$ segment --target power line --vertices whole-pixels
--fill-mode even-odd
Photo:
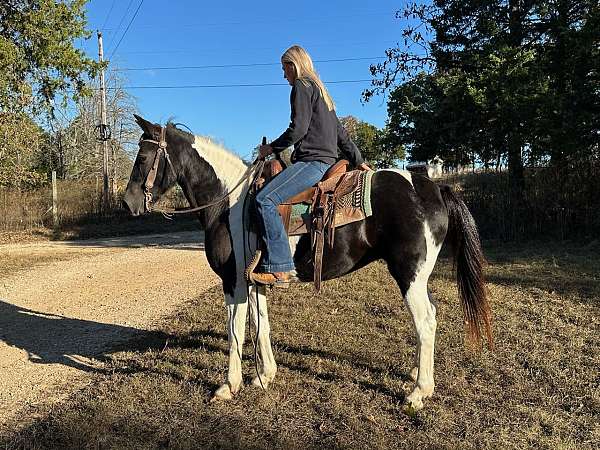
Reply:
[[[113,37],[117,35],[121,28],[121,26],[127,15],[133,2],[133,0],[129,0],[129,2],[126,9],[119,22],[116,28],[107,30],[104,31],[111,31],[111,33],[113,33],[111,37]]]
[[[107,15],[101,28],[104,29],[113,10],[114,6],[116,2],[116,0],[113,0],[110,8]]]
[[[160,70],[172,70],[195,69],[224,68],[270,66],[277,66],[282,63],[278,62],[276,63],[258,63],[236,64],[211,65],[191,66],[173,66],[151,67],[118,68],[112,70],[116,72],[127,71]],[[372,57],[344,58],[338,59],[334,59],[314,60],[315,63],[344,62],[349,61],[357,61],[379,59],[386,59],[386,57],[378,56]]]
[[[171,55],[175,53],[186,54],[190,54],[197,58],[198,48],[177,48],[171,47],[164,50],[134,50],[121,52],[122,55],[157,55],[166,54]],[[354,48],[358,48],[374,44],[374,41],[361,41],[357,42],[348,42],[332,44],[333,43],[304,43],[303,46],[311,51],[311,55],[316,48],[329,48],[334,47],[337,51],[341,47],[345,49]],[[270,51],[282,51],[281,47],[276,47],[270,46],[268,47],[238,48],[228,51],[231,53],[239,53],[247,55],[249,51],[261,51],[265,50]],[[377,42],[378,46],[390,47],[398,45],[397,41],[384,43]],[[213,50],[215,51],[202,52],[199,54],[216,53],[222,54],[222,51]]]
[[[111,53],[109,60],[110,61],[118,48],[123,39],[127,33],[132,23],[136,17],[144,1],[145,0],[141,0],[135,12],[127,26],[123,34],[118,42],[116,46]]]
[[[151,86],[130,86],[107,88],[107,90],[124,89],[190,89],[213,88],[225,88],[248,87],[260,87],[283,86],[289,86],[289,83],[251,83],[249,84],[234,84],[212,85],[173,85]],[[325,81],[324,84],[339,84],[356,83],[371,82],[371,79],[362,79],[358,80],[347,80]]]

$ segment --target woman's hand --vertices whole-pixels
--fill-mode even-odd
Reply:
[[[372,171],[373,169],[365,163],[361,163],[357,168],[359,170],[368,171]]]
[[[259,157],[260,159],[264,159],[265,158],[271,154],[273,154],[273,148],[269,145],[261,145],[259,148]]]

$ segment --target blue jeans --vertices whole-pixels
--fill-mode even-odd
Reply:
[[[277,208],[279,204],[319,182],[331,164],[318,161],[298,161],[288,167],[271,181],[258,193],[256,198],[257,210],[263,221],[263,237],[268,253],[263,257],[261,267],[264,272],[287,272],[295,269],[287,234]]]

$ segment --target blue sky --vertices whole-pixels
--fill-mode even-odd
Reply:
[[[123,35],[141,0],[91,0],[87,6],[88,29],[103,31],[105,58],[111,57],[111,66],[123,69],[243,64],[274,64],[243,67],[162,70],[156,69],[123,71],[127,86],[169,86],[255,84],[282,83],[276,86],[248,87],[158,89],[128,89],[137,99],[141,115],[154,122],[164,122],[171,117],[189,126],[196,134],[209,135],[241,156],[248,155],[264,134],[271,140],[285,130],[289,122],[289,87],[283,76],[279,62],[281,54],[292,44],[299,44],[306,48],[315,61],[352,58],[367,58],[359,61],[314,62],[324,82],[352,80],[370,80],[369,64],[383,61],[386,49],[395,46],[400,39],[401,23],[393,14],[404,5],[403,1],[264,1],[223,1],[217,2],[144,0],[127,33]],[[366,104],[361,103],[361,91],[369,86],[369,82],[326,84],[336,104],[338,116],[352,115],[380,128],[384,126],[387,115],[385,99],[378,96]],[[95,32],[93,38],[79,43],[91,57],[97,58],[97,43]]]

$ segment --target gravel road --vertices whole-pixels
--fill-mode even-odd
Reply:
[[[41,262],[7,275],[0,273],[0,433],[20,419],[26,420],[84,386],[91,380],[90,373],[102,366],[101,358],[124,341],[157,328],[163,318],[177,310],[181,305],[207,291],[218,283],[218,279],[209,267],[204,254],[202,232],[180,232],[167,235],[140,236],[88,241],[54,242],[0,246],[0,258],[27,258],[34,261],[38,256]],[[60,255],[61,260],[51,260],[53,254]]]

